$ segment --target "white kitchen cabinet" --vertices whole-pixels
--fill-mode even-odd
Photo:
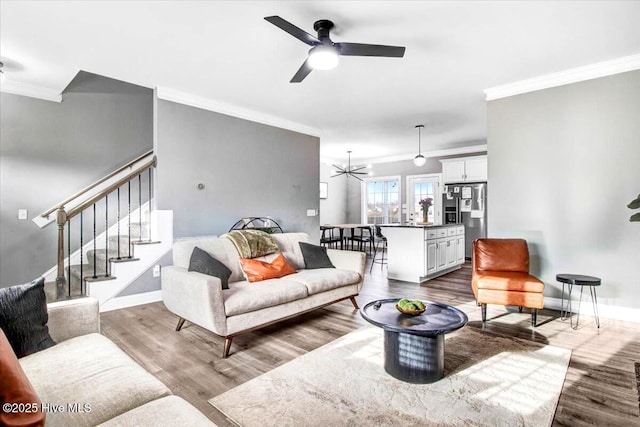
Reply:
[[[459,264],[463,264],[465,261],[465,237],[463,233],[462,235],[460,235],[456,236],[456,240],[455,244],[456,248],[456,262]]]
[[[426,254],[425,271],[424,276],[431,275],[437,271],[438,265],[436,261],[437,257],[437,240],[425,240]]]
[[[475,182],[480,182],[487,181],[487,156],[476,156],[470,157],[441,160],[443,175],[444,184],[452,183]]]

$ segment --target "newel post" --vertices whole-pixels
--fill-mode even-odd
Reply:
[[[58,298],[60,298],[64,296],[66,289],[66,281],[64,271],[64,228],[67,221],[67,213],[62,205],[57,211],[58,238],[57,261],[56,293]]]

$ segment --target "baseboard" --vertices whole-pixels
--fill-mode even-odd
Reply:
[[[105,312],[140,305],[156,302],[162,300],[162,290],[157,290],[144,293],[124,296],[111,299],[100,305],[100,312]]]
[[[640,309],[638,308],[624,307],[604,304],[599,301],[597,306],[600,318],[604,318],[618,320],[640,323]],[[584,297],[580,306],[580,314],[589,316],[593,316],[593,310],[591,298],[588,295]],[[545,297],[544,302],[545,309],[561,310],[561,299]],[[577,299],[574,297],[572,304],[572,312],[577,313],[578,306]]]

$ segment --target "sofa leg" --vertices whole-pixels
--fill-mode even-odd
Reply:
[[[537,309],[532,309],[531,316],[531,324],[534,329],[537,325]]]
[[[523,312],[523,308],[524,307],[520,306],[518,307],[519,313],[522,313]]]
[[[229,354],[230,349],[232,342],[233,337],[225,337],[225,341],[223,353],[223,358],[227,358]]]
[[[487,306],[487,304],[481,304],[482,320],[484,322],[486,322]]]
[[[351,302],[353,305],[355,309],[359,309],[359,307],[357,303],[357,301],[356,301],[354,296],[350,296],[352,297],[349,297]]]
[[[185,319],[180,317],[178,321],[178,323],[175,330],[178,331],[180,331],[185,321]]]

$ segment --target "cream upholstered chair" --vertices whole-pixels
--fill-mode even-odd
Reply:
[[[529,274],[529,254],[526,240],[520,239],[504,239],[484,238],[473,241],[472,272],[472,287],[476,300],[482,307],[482,321],[486,322],[486,304],[493,304],[509,306],[518,306],[521,312],[522,307],[532,308],[531,324],[535,327],[537,320],[537,310],[543,308],[543,300],[544,282]]]

